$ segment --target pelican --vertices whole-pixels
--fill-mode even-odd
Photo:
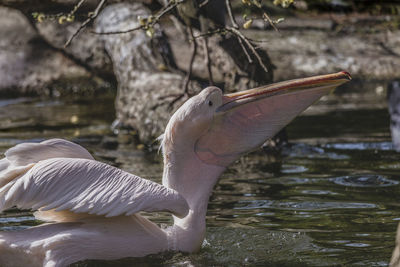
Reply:
[[[112,260],[130,257],[139,257],[165,251],[195,252],[199,250],[205,237],[207,204],[214,186],[225,169],[242,155],[260,146],[311,104],[336,87],[352,79],[346,71],[337,73],[287,81],[226,95],[218,87],[208,87],[187,101],[174,113],[166,127],[161,142],[164,165],[162,185],[139,177],[98,161],[83,147],[63,139],[53,139],[37,143],[21,143],[7,150],[4,157],[0,162],[0,211],[15,207],[36,210],[35,217],[48,223],[24,230],[0,232],[0,266],[65,266],[86,259]],[[141,211],[152,212],[167,211],[173,214],[173,225],[164,229],[140,215]]]

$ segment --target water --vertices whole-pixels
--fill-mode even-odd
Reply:
[[[195,254],[167,253],[136,259],[126,259],[114,262],[86,261],[77,266],[269,266],[384,266],[388,264],[394,244],[395,232],[400,219],[400,207],[398,200],[400,185],[400,155],[394,151],[390,141],[388,113],[382,105],[372,105],[368,110],[363,102],[363,109],[341,108],[339,100],[332,101],[328,98],[291,123],[288,129],[288,134],[291,141],[278,155],[267,155],[260,151],[245,156],[224,173],[211,198],[207,215],[207,238],[201,251]],[[25,140],[38,141],[48,138],[57,137],[67,138],[87,147],[96,158],[141,176],[160,182],[162,169],[160,155],[136,149],[136,145],[127,144],[125,137],[113,137],[109,127],[114,117],[113,102],[111,98],[90,99],[50,100],[23,98],[0,101],[0,152]],[[0,230],[17,230],[39,224],[29,211],[20,211],[15,209],[0,215]],[[171,223],[168,214],[146,214],[158,223]]]

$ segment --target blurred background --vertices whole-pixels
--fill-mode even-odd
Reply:
[[[291,123],[279,139],[272,140],[261,149],[244,157],[225,172],[212,195],[207,216],[208,234],[202,250],[196,254],[166,254],[109,263],[86,261],[78,266],[162,265],[176,266],[387,266],[394,248],[397,224],[400,220],[400,155],[391,139],[391,126],[396,136],[400,82],[400,3],[396,1],[328,0],[254,0],[230,1],[234,18],[241,32],[258,52],[264,66],[260,65],[250,46],[241,47],[238,36],[219,29],[233,26],[224,1],[210,0],[206,3],[198,2],[194,12],[184,12],[175,8],[152,25],[153,18],[169,4],[165,1],[76,1],[72,0],[40,1],[7,0],[0,3],[0,153],[24,141],[40,141],[50,138],[64,138],[84,145],[97,159],[145,178],[160,182],[162,174],[162,161],[155,138],[160,135],[173,111],[192,94],[207,86],[210,81],[206,58],[209,53],[212,82],[227,92],[284,80],[345,70],[351,73],[353,80],[317,102]],[[30,211],[15,210],[0,214],[0,231],[11,231],[39,224]],[[159,224],[171,223],[168,214],[146,214]],[[191,65],[193,42],[188,32],[192,27],[197,45],[196,57]],[[190,80],[185,95],[185,80],[190,72]],[[103,34],[117,31],[129,32],[119,34]],[[128,31],[136,26],[143,29]],[[88,25],[81,27],[87,19]]]

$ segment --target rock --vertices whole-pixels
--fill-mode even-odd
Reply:
[[[118,92],[116,102],[117,125],[137,129],[141,142],[150,143],[163,132],[165,126],[173,111],[169,105],[177,96],[183,93],[183,83],[189,67],[189,62],[192,51],[191,45],[182,33],[171,26],[164,30],[156,24],[153,38],[148,37],[142,30],[120,35],[98,35],[90,33],[94,30],[98,32],[120,31],[138,26],[137,16],[145,17],[153,13],[140,2],[112,4],[106,7],[97,18],[94,27],[87,27],[74,39],[70,46],[64,48],[65,41],[77,30],[85,16],[77,16],[77,21],[60,24],[54,20],[46,20],[40,23],[30,22],[20,12],[13,10],[7,15],[9,9],[5,9],[3,18],[7,26],[2,29],[4,35],[14,32],[24,33],[11,35],[10,41],[18,44],[4,43],[8,50],[0,51],[0,64],[4,78],[3,88],[15,88],[16,94],[32,91],[38,94],[50,94],[46,88],[52,89],[51,84],[56,81],[74,78],[88,78],[89,74],[100,77],[109,82],[118,81]],[[250,64],[244,55],[236,38],[213,36],[208,39],[210,49],[211,67],[216,84],[227,91],[247,89],[272,80],[272,68],[267,55],[262,50],[260,53],[271,72],[265,73],[255,64]],[[204,50],[204,39],[198,39],[199,47],[194,65],[193,80],[190,84],[190,93],[195,94],[207,85],[208,78]],[[33,6],[28,3],[22,5],[17,1],[11,0],[4,4],[18,8],[30,18]],[[61,10],[71,8],[71,2],[61,0],[56,3],[49,3],[38,6],[38,11],[45,12],[47,5],[57,5]],[[187,96],[178,100],[173,107],[175,109],[186,100]],[[84,10],[95,4],[90,0]],[[74,87],[74,94],[80,88]],[[55,95],[62,93],[57,91]]]
[[[358,31],[342,34],[339,32],[323,30],[307,30],[298,28],[294,30],[282,29],[281,34],[271,31],[265,31],[261,36],[259,32],[249,32],[250,36],[256,39],[262,39],[267,41],[262,44],[263,48],[268,50],[271,59],[277,67],[274,73],[276,80],[282,80],[346,70],[352,74],[353,78],[357,79],[372,80],[378,80],[393,79],[398,77],[398,71],[400,64],[400,31],[379,31],[375,33]],[[303,19],[297,19],[300,28]],[[310,19],[307,19],[307,25],[310,24]]]
[[[65,48],[64,46],[68,39],[75,33],[82,23],[81,21],[68,22],[61,24],[51,20],[45,20],[44,22],[35,24],[41,37],[45,39],[51,46],[62,51],[67,56],[86,69],[91,73],[98,76],[107,81],[115,83],[115,77],[113,72],[113,68],[111,60],[109,56],[106,52],[100,36],[92,33],[93,28],[89,27],[82,30],[73,40],[68,47]]]
[[[113,64],[113,69],[118,81],[118,93],[116,101],[116,107],[117,119],[121,126],[129,126],[138,130],[140,140],[150,144],[164,129],[171,112],[168,108],[168,100],[175,98],[172,96],[181,94],[184,75],[180,73],[174,73],[174,62],[170,67],[164,58],[168,58],[170,54],[168,42],[159,27],[155,27],[155,33],[153,38],[148,37],[144,31],[140,30],[125,34],[117,35],[101,35],[101,39],[107,52],[111,57]],[[122,3],[108,6],[104,9],[96,21],[95,31],[100,32],[122,31],[133,28],[138,26],[137,16],[146,17],[152,12],[139,3],[128,4]],[[192,92],[197,92],[201,89],[198,83],[193,82],[190,86]],[[183,97],[177,104],[183,102]],[[168,67],[170,71],[164,71]]]
[[[54,50],[45,43],[36,32],[29,22],[19,11],[12,9],[0,7],[0,36],[7,36],[7,38],[0,38],[0,95],[8,97],[22,94],[52,94],[48,86],[61,79],[74,79],[78,77],[87,77],[91,74],[83,68],[77,65],[71,60],[58,51]]]
[[[118,81],[118,93],[116,101],[117,123],[119,127],[129,126],[138,130],[139,137],[142,142],[151,143],[163,132],[168,121],[174,110],[169,105],[177,96],[183,93],[183,84],[189,65],[191,50],[190,44],[186,41],[183,34],[178,32],[175,28],[168,28],[165,32],[157,25],[153,38],[148,37],[145,32],[141,30],[119,35],[101,35],[101,39],[108,54],[111,58],[113,63],[113,69]],[[211,67],[216,82],[228,91],[249,88],[272,80],[272,72],[266,74],[255,64],[249,64],[242,53],[238,52],[241,48],[235,38],[223,38],[215,36],[209,39],[210,49]],[[137,18],[149,16],[152,12],[139,3],[122,3],[107,6],[97,19],[95,28],[96,32],[124,31],[138,26]],[[203,42],[199,42],[199,53],[196,57],[193,74],[195,80],[190,83],[190,92],[194,94],[198,93],[206,83],[207,78]],[[175,109],[188,98],[186,96],[179,99],[173,107]],[[261,52],[267,65],[271,67],[266,53]]]

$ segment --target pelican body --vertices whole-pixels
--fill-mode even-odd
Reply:
[[[75,262],[88,259],[112,260],[128,257],[139,257],[164,251],[194,252],[199,250],[205,237],[207,204],[214,186],[227,166],[244,154],[259,147],[310,105],[339,85],[352,79],[347,72],[338,73],[288,81],[226,95],[218,87],[209,87],[187,101],[172,115],[161,141],[164,164],[162,184],[147,180],[95,160],[87,150],[77,144],[61,139],[53,139],[37,143],[23,143],[9,149],[0,163],[0,211],[15,207],[36,210],[35,217],[48,223],[20,231],[0,232],[0,266],[67,266]],[[152,212],[167,211],[172,213],[174,224],[164,230],[138,213],[142,211]]]

